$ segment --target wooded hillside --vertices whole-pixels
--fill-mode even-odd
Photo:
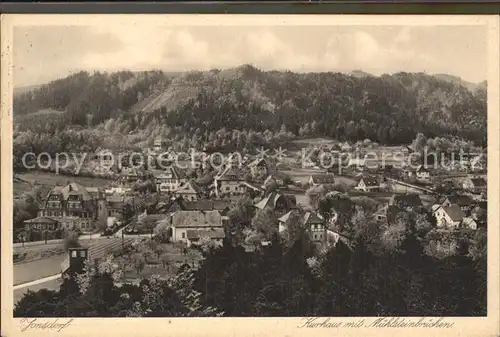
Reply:
[[[109,129],[126,135],[135,131],[156,129],[156,134],[167,136],[172,129],[192,137],[196,130],[203,140],[223,127],[232,130],[263,132],[280,130],[283,125],[286,130],[298,136],[304,134],[356,141],[368,138],[383,144],[409,143],[419,131],[429,136],[457,135],[480,143],[486,140],[486,84],[469,89],[456,80],[446,80],[446,75],[432,76],[421,73],[400,73],[378,77],[336,73],[299,73],[275,71],[264,71],[248,65],[232,69],[172,74],[156,71],[141,72],[93,73],[81,72],[28,91],[19,91],[14,98],[14,113],[17,132],[29,130],[36,133],[57,133],[73,124],[91,128],[107,122]],[[48,109],[52,111],[48,120],[33,114]],[[63,112],[56,115],[53,110]]]

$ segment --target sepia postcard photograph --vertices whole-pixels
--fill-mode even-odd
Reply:
[[[498,254],[499,250],[499,16],[406,16],[108,15],[2,15],[1,215],[2,223],[2,336],[69,335],[154,335],[191,336],[379,335],[499,336]]]

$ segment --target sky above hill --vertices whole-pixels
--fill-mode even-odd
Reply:
[[[377,75],[402,71],[410,72],[443,73],[458,76],[467,81],[480,82],[487,78],[487,28],[483,26],[274,26],[267,27],[257,26],[230,27],[218,26],[178,27],[155,25],[137,27],[131,25],[85,26],[19,26],[14,28],[14,87],[20,87],[39,84],[82,70],[114,71],[128,69],[133,71],[159,69],[166,71],[206,70],[214,68],[227,68],[245,64],[252,64],[264,70],[287,69],[300,72],[311,71],[333,71],[348,72],[354,70],[361,70]]]

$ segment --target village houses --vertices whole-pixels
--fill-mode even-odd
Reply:
[[[106,196],[106,200],[107,216],[109,217],[113,217],[120,220],[123,219],[126,205],[127,201],[129,198],[123,195],[109,195],[111,196]]]
[[[193,201],[194,201],[198,200],[202,198],[203,190],[193,181],[188,181],[182,185],[177,189],[173,192],[175,197],[181,197],[186,200]]]
[[[270,173],[270,166],[268,162],[263,158],[257,158],[247,166],[249,166],[252,177],[255,178],[261,176],[268,176]]]
[[[310,212],[305,212],[301,213],[296,210],[292,210],[284,215],[278,219],[279,225],[279,233],[281,234],[287,230],[288,222],[292,216],[298,216],[302,224],[308,233],[309,237],[313,244],[322,245],[326,244],[327,234],[327,230],[324,219],[320,216],[314,213]]]
[[[179,187],[187,182],[187,177],[185,171],[178,168],[174,166],[169,166],[165,171],[160,173],[156,178],[157,191],[160,193],[170,193],[177,190]]]
[[[322,185],[334,185],[335,183],[334,173],[327,173],[325,174],[319,174],[311,175],[309,179],[309,185],[313,187],[319,186]]]
[[[366,160],[363,158],[350,158],[347,166],[358,171],[363,171],[365,167],[366,163]]]
[[[430,172],[425,166],[421,165],[420,165],[416,168],[406,168],[403,172],[406,178],[410,180],[414,179],[415,180],[422,182],[430,182],[430,176],[431,178]]]
[[[98,149],[95,154],[94,157],[100,164],[104,166],[111,167],[114,163],[114,156],[112,151],[107,149]]]
[[[164,213],[172,214],[177,211],[183,210],[184,211],[212,211],[216,210],[220,212],[224,217],[230,209],[231,203],[225,200],[207,200],[189,201],[182,198],[176,198],[165,208]]]
[[[471,214],[472,209],[476,203],[471,197],[467,195],[463,195],[451,194],[443,201],[442,206],[449,207],[455,204],[459,206],[464,213],[464,214],[469,215]]]
[[[468,178],[464,180],[463,185],[463,189],[469,191],[473,193],[477,193],[477,194],[486,192],[487,188],[487,183],[485,179],[480,177],[471,177],[473,178]]]
[[[215,192],[216,196],[227,195],[238,195],[245,194],[247,190],[247,186],[241,173],[236,169],[229,166],[224,169],[214,178],[214,182]]]
[[[385,223],[390,225],[395,224],[398,214],[402,212],[402,210],[396,205],[389,205],[387,204],[382,207],[373,214],[374,218],[378,221],[385,222]]]
[[[459,228],[462,221],[466,216],[464,212],[460,208],[458,205],[453,204],[449,206],[438,206],[433,209],[433,213],[436,219],[436,223],[437,227],[455,228]]]
[[[164,142],[163,141],[161,138],[158,138],[154,140],[153,149],[156,152],[160,152],[162,151]]]
[[[403,210],[410,210],[418,208],[423,206],[423,204],[418,194],[394,194],[389,201],[388,205],[392,206],[396,206]]]
[[[422,181],[430,181],[430,173],[428,169],[425,166],[421,165],[415,170],[415,172],[417,180]]]
[[[39,231],[41,232],[46,231],[53,232],[58,231],[63,229],[61,222],[51,218],[45,217],[41,216],[43,217],[37,217],[33,219],[25,220],[24,222],[24,226],[25,230],[30,231]]]
[[[107,216],[106,198],[103,192],[97,188],[93,187],[85,187],[77,183],[72,182],[65,186],[56,186],[50,190],[38,212],[38,217],[46,217],[58,221],[65,228],[76,228],[84,232],[91,232],[97,228],[99,223],[104,226]]]
[[[223,224],[226,218],[218,210],[208,211],[185,211],[181,210],[176,212],[171,215],[172,241],[175,242],[181,242],[190,246],[198,241],[203,237],[207,237],[220,245],[225,236],[223,226]]]
[[[380,183],[378,178],[373,176],[361,176],[358,181],[357,186],[356,184],[355,189],[360,191],[367,192],[377,191],[380,190]]]
[[[296,201],[295,197],[286,195],[276,192],[271,192],[253,206],[259,210],[262,210],[268,207],[272,209],[275,213],[276,217],[280,217],[292,210],[297,208]]]

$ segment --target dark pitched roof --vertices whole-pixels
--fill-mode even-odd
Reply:
[[[111,195],[106,197],[106,201],[110,203],[114,203],[125,202],[125,196],[121,195]]]
[[[483,187],[487,186],[487,183],[485,179],[483,178],[471,178],[470,180],[472,183],[474,187]]]
[[[212,229],[194,230],[187,230],[186,233],[187,238],[191,240],[195,240],[199,239],[203,237],[207,237],[211,239],[221,239],[225,238],[225,233],[223,229],[221,228],[210,228]]]
[[[59,223],[58,221],[51,218],[45,217],[36,217],[36,218],[25,220],[24,223],[38,223],[51,224],[55,224]]]
[[[144,221],[153,221],[162,220],[166,218],[167,217],[163,214],[148,214],[144,216],[139,222]]]
[[[405,195],[393,195],[390,200],[389,205],[399,205],[405,207],[418,207],[423,205],[421,200],[419,196],[415,194],[407,194]]]
[[[185,179],[186,177],[186,171],[179,168],[175,166],[171,166],[173,167],[170,167],[170,171],[175,178],[180,179]]]
[[[304,221],[304,225],[315,224],[323,224],[324,220],[319,216],[315,213],[309,212],[305,212],[300,216],[302,217]],[[286,223],[287,222],[292,214],[297,214],[297,211],[292,210],[284,215],[277,220],[284,223]]]
[[[396,220],[399,213],[403,211],[397,206],[393,205],[388,205],[386,211],[387,222],[390,223],[394,223]]]
[[[416,172],[429,172],[427,168],[423,165],[420,165],[416,170]]]
[[[220,212],[216,210],[212,211],[179,211],[175,212],[172,216],[172,226],[177,227],[222,227],[222,217]]]
[[[324,221],[318,214],[310,212],[306,212],[304,215],[304,223],[307,224],[323,224],[324,222]]]
[[[461,221],[465,216],[465,215],[458,205],[452,205],[448,207],[443,207],[443,209],[449,216],[453,221]]]
[[[476,203],[475,206],[485,210],[487,210],[487,201],[480,201]]]
[[[93,198],[92,194],[83,186],[80,184],[73,182],[65,186],[56,186],[49,192],[49,196],[51,194],[58,194],[62,195],[63,199],[63,200],[67,200],[70,194],[71,195],[80,195],[83,201],[90,200],[94,199]],[[94,191],[93,188],[92,191]]]
[[[278,200],[283,199],[285,202],[288,208],[295,208],[296,204],[296,198],[293,196],[284,195],[276,192],[272,192],[262,199],[256,204],[255,205],[256,208],[263,209],[267,207],[272,207],[270,208],[275,209]]]
[[[462,207],[465,206],[469,206],[473,204],[474,202],[474,200],[470,197],[466,195],[459,195],[451,194],[453,195],[449,195],[446,199],[451,203],[449,204],[456,204]]]
[[[379,182],[377,178],[372,176],[362,176],[359,180],[359,181],[363,180],[364,184],[367,186],[378,186],[379,184]]]
[[[202,190],[196,183],[192,181],[188,181],[177,189],[174,193],[179,194],[180,194],[193,191],[198,194],[199,194],[203,191]]]
[[[197,201],[182,201],[181,206],[183,210],[200,211],[206,211],[217,210],[222,211],[230,207],[231,203],[227,201],[221,200],[201,200]]]
[[[263,166],[267,166],[267,161],[263,158],[257,158],[249,164],[249,167]]]
[[[311,176],[314,183],[319,184],[334,184],[335,182],[334,175],[332,174],[320,174],[318,175],[313,175]]]
[[[216,179],[222,181],[244,181],[243,174],[238,170],[229,166],[225,169],[218,175]]]

